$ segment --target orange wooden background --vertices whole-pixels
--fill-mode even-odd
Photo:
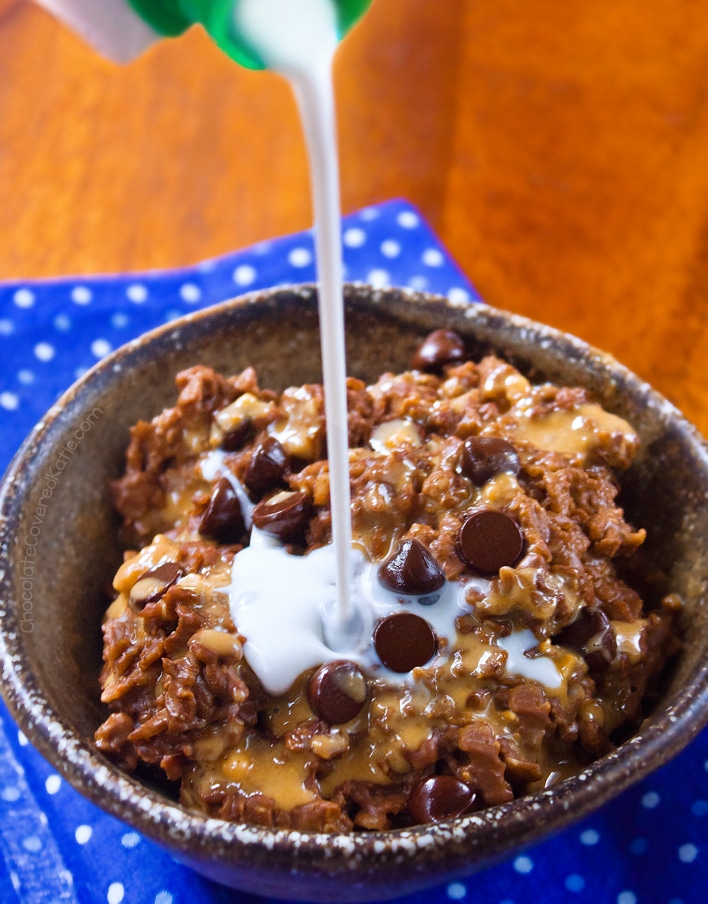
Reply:
[[[706,434],[708,427],[708,16],[701,0],[375,0],[371,12],[341,48],[336,69],[344,211],[399,195],[417,204],[487,301],[569,330],[613,353],[679,405]],[[294,106],[284,83],[271,74],[247,72],[228,62],[199,31],[160,45],[124,69],[103,61],[39,9],[22,0],[0,0],[0,279],[178,266],[311,225],[306,165]]]

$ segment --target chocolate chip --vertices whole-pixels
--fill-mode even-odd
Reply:
[[[441,371],[444,365],[460,363],[466,359],[466,353],[463,341],[456,333],[448,330],[439,329],[432,332],[425,338],[414,354],[411,363],[413,369],[428,371]]]
[[[258,503],[255,507],[252,514],[253,522],[256,527],[286,543],[304,542],[306,530],[308,526],[311,509],[310,497],[305,492],[296,492],[282,492]]]
[[[251,431],[252,425],[250,418],[244,418],[240,425],[231,430],[225,434],[220,444],[221,448],[227,452],[234,452],[240,449]]]
[[[165,562],[144,572],[133,586],[130,592],[130,602],[139,609],[150,603],[154,602],[161,598],[169,587],[175,583],[184,573],[183,569],[174,562]]]
[[[433,556],[423,544],[416,539],[407,539],[401,543],[393,557],[378,568],[378,579],[383,585],[394,592],[411,595],[429,595],[440,589],[445,584],[445,575]]]
[[[386,617],[379,621],[373,635],[375,649],[382,663],[394,672],[404,673],[423,665],[431,659],[437,650],[437,638],[431,626],[423,618],[408,612],[397,612]]]
[[[513,566],[521,557],[524,547],[524,538],[522,530],[512,517],[501,511],[490,509],[484,509],[476,512],[466,519],[460,529],[457,542],[457,552],[462,561],[477,571],[487,575],[495,575],[502,566]]]
[[[351,721],[359,714],[367,699],[368,689],[365,677],[357,665],[348,661],[334,661],[321,666],[312,676],[308,685],[308,698],[313,709],[320,718],[332,724],[339,724]]]
[[[275,438],[268,436],[258,444],[254,450],[244,476],[244,482],[249,491],[258,499],[266,493],[285,486],[283,476],[289,464],[289,458],[288,454],[280,442]]]
[[[220,543],[236,543],[243,539],[246,529],[238,496],[231,483],[227,478],[221,477],[216,484],[207,507],[202,517],[199,527],[199,533]]]
[[[512,443],[498,437],[491,437],[473,436],[464,441],[460,454],[460,467],[463,474],[471,479],[477,486],[481,486],[499,473],[518,475],[520,468],[518,453]]]
[[[600,609],[596,607],[584,607],[574,621],[565,627],[555,639],[557,643],[569,647],[582,655],[585,659],[590,671],[596,673],[605,671],[614,660],[617,652],[617,641],[606,614]]]
[[[408,801],[408,810],[411,817],[416,824],[425,824],[459,816],[471,808],[475,802],[476,796],[475,792],[465,784],[449,775],[440,775],[431,777],[414,785],[411,791]]]

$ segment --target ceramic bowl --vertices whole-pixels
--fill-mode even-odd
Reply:
[[[163,845],[178,859],[215,880],[243,890],[285,898],[348,901],[394,897],[476,871],[588,814],[676,754],[708,722],[708,561],[708,453],[699,435],[669,403],[612,359],[569,336],[483,305],[454,305],[443,299],[402,291],[353,286],[346,291],[349,372],[370,382],[385,369],[404,370],[421,338],[434,328],[447,327],[463,336],[473,357],[494,349],[532,378],[587,386],[604,406],[632,422],[644,441],[642,451],[627,477],[623,499],[630,521],[648,527],[648,546],[655,564],[670,574],[672,588],[684,598],[684,646],[656,708],[637,734],[612,753],[550,790],[437,825],[373,834],[318,835],[230,824],[189,812],[159,791],[120,771],[92,747],[92,736],[103,717],[98,688],[103,592],[121,558],[107,483],[120,472],[130,426],[174,403],[174,374],[200,361],[230,373],[255,364],[262,385],[277,388],[319,380],[319,344],[315,289],[309,287],[286,288],[249,295],[169,324],[125,346],[101,362],[61,398],[27,440],[7,471],[0,499],[0,645],[6,701],[25,734],[69,781],[99,806]],[[36,566],[29,585],[22,569],[32,544]]]

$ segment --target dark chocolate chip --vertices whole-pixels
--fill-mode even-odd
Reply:
[[[437,650],[437,638],[431,626],[423,618],[408,612],[397,612],[380,620],[375,629],[373,637],[376,651],[382,663],[394,672],[404,673],[423,665],[431,659]]]
[[[322,719],[333,724],[349,722],[357,716],[365,704],[368,693],[366,678],[356,664],[348,661],[334,661],[321,666],[312,676],[308,685],[308,698],[315,713]]]
[[[311,509],[311,502],[309,497],[305,492],[282,492],[260,502],[254,508],[252,518],[256,527],[286,543],[304,542],[306,530],[308,526]]]
[[[481,486],[499,473],[518,475],[520,468],[518,453],[512,443],[498,437],[489,437],[473,436],[464,441],[460,454],[460,467],[463,474],[471,479],[477,486]]]
[[[590,671],[596,673],[605,671],[614,660],[617,652],[617,641],[607,616],[601,609],[594,607],[584,607],[573,622],[565,627],[555,639],[555,642],[573,649],[584,657]]]
[[[423,824],[460,816],[471,808],[475,802],[476,794],[469,786],[449,775],[438,775],[419,782],[413,786],[408,801],[408,810],[411,817],[416,824]]]
[[[441,371],[445,365],[460,363],[466,359],[466,353],[463,341],[456,333],[448,330],[439,329],[432,332],[425,338],[414,354],[411,363],[413,369],[428,371]]]
[[[409,595],[429,595],[440,589],[445,584],[445,575],[434,557],[424,545],[416,539],[407,539],[401,543],[393,557],[379,567],[378,572],[379,581],[386,587],[394,592]]]
[[[268,436],[259,443],[254,450],[244,476],[244,483],[254,497],[259,498],[271,491],[285,486],[283,476],[289,464],[289,458],[288,454],[280,442],[275,438]]]
[[[457,542],[457,552],[461,559],[472,568],[485,575],[495,575],[502,566],[513,566],[521,557],[524,547],[524,536],[522,530],[512,517],[501,511],[490,509],[476,511],[461,526]]]
[[[141,609],[146,605],[156,601],[162,597],[168,588],[176,582],[184,573],[183,569],[174,562],[165,562],[148,570],[142,574],[133,586],[130,592],[130,602],[136,607]]]
[[[225,434],[220,444],[221,448],[227,452],[234,452],[239,450],[251,432],[252,424],[250,418],[244,418],[240,425],[231,430]]]
[[[200,522],[199,533],[220,543],[237,543],[243,539],[246,529],[238,496],[231,483],[227,478],[221,477],[216,484],[209,502]]]

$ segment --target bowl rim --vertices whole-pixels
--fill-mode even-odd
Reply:
[[[171,848],[195,855],[224,856],[236,862],[250,849],[267,849],[271,858],[291,858],[294,851],[300,863],[350,873],[352,860],[365,860],[373,871],[395,860],[433,859],[454,847],[471,868],[476,850],[489,862],[489,845],[494,845],[498,859],[518,847],[576,821],[672,758],[708,723],[708,660],[699,666],[686,684],[674,693],[669,706],[620,747],[554,787],[503,804],[440,823],[381,832],[353,833],[313,833],[232,823],[187,810],[122,771],[77,735],[72,727],[57,714],[36,683],[6,597],[11,590],[12,541],[5,533],[29,488],[21,467],[39,444],[50,439],[63,413],[79,407],[99,378],[158,340],[227,315],[230,310],[254,305],[283,293],[304,297],[313,295],[317,288],[309,284],[253,292],[189,314],[144,333],[101,360],[66,391],[30,433],[10,463],[0,486],[0,655],[2,666],[2,694],[17,724],[37,748],[72,785],[101,808]],[[658,408],[664,418],[679,425],[708,469],[708,443],[672,404],[610,356],[574,336],[520,316],[480,303],[455,303],[441,296],[398,289],[373,290],[360,284],[348,285],[349,296],[365,290],[369,303],[376,305],[392,293],[414,303],[455,309],[464,308],[466,319],[506,323],[514,331],[549,337],[569,352],[592,359]],[[340,864],[331,849],[344,851],[349,862]]]

